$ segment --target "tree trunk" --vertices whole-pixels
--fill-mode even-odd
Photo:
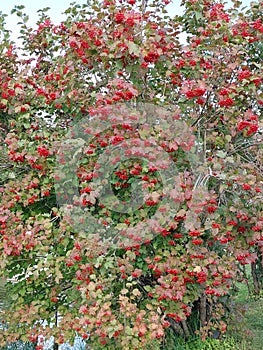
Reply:
[[[182,320],[181,322],[185,337],[188,338],[190,337],[190,332],[188,328],[187,323],[185,320]]]
[[[254,262],[255,263],[251,263],[251,271],[253,280],[254,292],[254,293],[258,295],[260,292],[260,288],[257,274],[256,267],[256,263]]]
[[[56,307],[55,316],[55,324],[57,328],[58,326],[58,311]],[[58,350],[59,348],[59,344],[54,340],[53,350]]]
[[[200,298],[200,319],[201,325],[202,327],[206,325],[207,321],[207,301],[206,294],[203,292]]]
[[[184,336],[184,331],[178,322],[177,322],[172,318],[166,317],[166,318],[170,324],[171,328],[173,329],[175,333],[179,334],[180,336]]]

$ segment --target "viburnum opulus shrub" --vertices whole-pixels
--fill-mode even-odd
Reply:
[[[38,349],[42,348],[43,339],[53,335],[57,345],[80,335],[92,348],[125,349],[144,349],[158,347],[165,339],[166,329],[188,336],[194,331],[193,324],[205,335],[215,331],[224,332],[227,326],[225,301],[232,294],[240,267],[252,264],[257,291],[263,286],[259,276],[262,271],[262,109],[263,103],[262,80],[262,2],[253,3],[246,12],[240,10],[238,1],[228,10],[219,1],[183,1],[184,15],[172,18],[166,11],[167,1],[153,1],[151,6],[142,0],[92,2],[82,7],[75,5],[66,11],[67,19],[61,24],[54,23],[45,8],[41,13],[36,28],[29,28],[22,5],[14,9],[21,22],[21,47],[12,42],[1,18],[1,61],[0,66],[1,98],[0,102],[1,130],[4,140],[1,150],[7,164],[1,185],[0,222],[0,269],[10,291],[10,307],[1,311],[1,344],[19,339],[38,342]],[[107,184],[112,197],[99,197],[100,184]],[[168,166],[175,169],[174,184],[163,175]],[[102,161],[108,153],[116,163],[108,165]],[[91,226],[85,217],[92,218],[101,226]],[[113,209],[116,198],[125,208]],[[106,233],[119,232],[118,240]],[[180,42],[179,33],[187,37],[186,42]],[[99,133],[94,125],[97,117]]]

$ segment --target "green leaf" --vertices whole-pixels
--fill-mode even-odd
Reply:
[[[227,152],[220,150],[221,151],[217,151],[216,154],[218,157],[224,159],[226,157],[227,153]]]
[[[203,14],[200,12],[195,12],[195,16],[198,21],[202,18],[203,18]]]
[[[50,10],[50,7],[46,7],[44,8],[37,11],[38,12],[46,12]]]
[[[128,44],[128,49],[130,54],[135,54],[136,56],[140,56],[140,47],[133,42],[129,41]]]

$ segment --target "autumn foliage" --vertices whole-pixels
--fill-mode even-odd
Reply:
[[[42,340],[53,335],[59,345],[80,335],[93,349],[145,349],[157,347],[164,341],[168,329],[179,335],[188,336],[196,330],[204,337],[216,331],[224,333],[227,327],[227,301],[234,295],[236,278],[242,278],[245,266],[251,266],[256,294],[262,289],[263,218],[262,115],[263,104],[262,73],[263,37],[262,2],[254,2],[247,11],[241,10],[237,0],[227,10],[220,1],[181,1],[185,8],[183,15],[172,17],[165,11],[169,1],[105,0],[81,7],[77,4],[66,11],[66,20],[59,24],[49,18],[46,9],[40,12],[37,28],[29,28],[23,6],[13,9],[21,21],[21,46],[11,42],[1,17],[0,105],[1,139],[0,262],[1,275],[5,278],[12,298],[9,307],[1,311],[2,326],[0,344],[18,339],[38,342],[38,350],[42,348]],[[121,162],[116,161],[112,174],[104,179],[111,186],[113,194],[122,201],[130,203],[135,188],[143,187],[142,204],[133,210],[115,210],[112,202],[98,198],[97,164],[108,148],[122,153]],[[70,163],[73,158],[65,156],[65,142],[72,131],[85,132],[76,138],[82,154],[77,163]],[[174,182],[164,186],[162,173],[168,161],[175,167]],[[91,214],[106,231],[91,230],[83,218],[83,212]],[[117,243],[107,234],[109,226],[128,239]],[[94,120],[108,128],[95,133]],[[63,206],[74,202],[76,212],[67,212]],[[157,116],[145,124],[145,112]],[[162,211],[170,214],[167,222],[159,215]],[[108,169],[101,164],[100,177]],[[80,218],[77,228],[72,222]],[[149,145],[155,140],[157,147]]]

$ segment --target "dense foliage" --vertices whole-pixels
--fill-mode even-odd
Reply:
[[[1,16],[0,107],[1,137],[4,142],[1,146],[0,269],[10,291],[10,305],[1,311],[3,331],[0,335],[0,344],[17,340],[38,342],[38,350],[42,348],[43,339],[53,335],[57,344],[74,340],[77,333],[95,349],[137,349],[158,348],[169,332],[187,337],[197,330],[202,337],[225,333],[229,300],[234,292],[236,279],[242,277],[244,266],[251,265],[256,294],[262,289],[263,217],[262,213],[263,169],[262,165],[263,101],[262,78],[262,2],[255,2],[244,12],[237,0],[229,10],[220,1],[181,1],[185,8],[184,14],[173,18],[165,11],[169,1],[107,0],[92,2],[86,6],[74,5],[66,10],[67,20],[57,25],[48,16],[47,8],[41,11],[36,30],[30,27],[22,5],[13,9],[21,21],[21,46],[12,43]],[[109,198],[100,190],[101,183],[111,189]],[[171,182],[165,174],[167,168],[175,170]],[[104,163],[105,157],[110,153],[110,163]],[[90,225],[91,216],[96,224]]]

